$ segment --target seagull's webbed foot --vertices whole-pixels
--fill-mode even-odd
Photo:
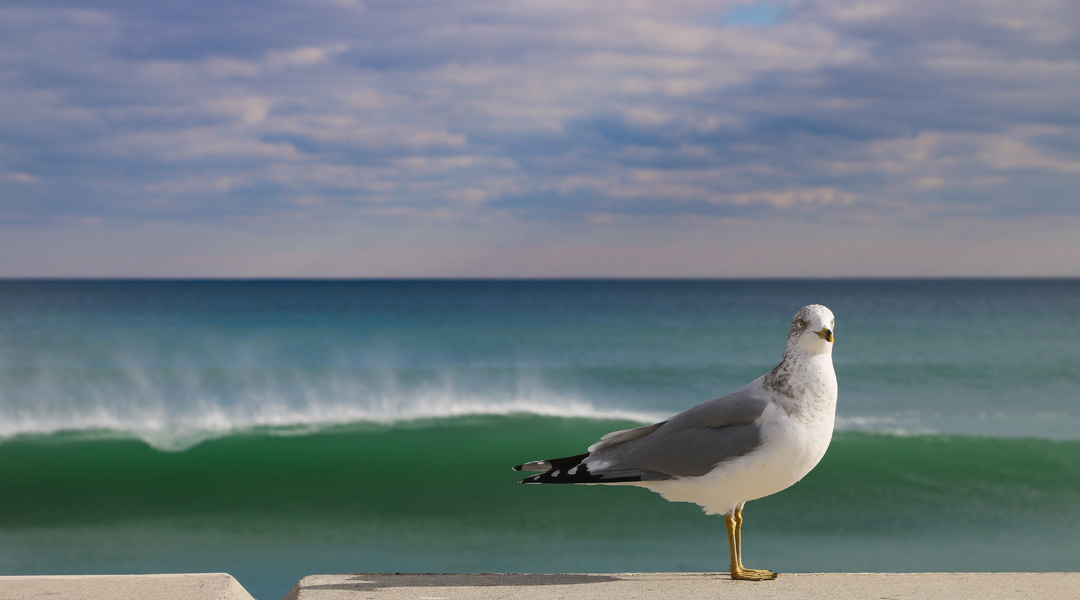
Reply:
[[[777,573],[768,570],[750,569],[744,567],[730,572],[731,579],[753,581],[772,580],[777,578]]]

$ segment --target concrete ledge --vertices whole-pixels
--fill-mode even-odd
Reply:
[[[1080,573],[783,574],[772,582],[733,582],[724,574],[680,573],[646,573],[642,574],[384,574],[318,575],[303,578],[286,596],[285,600],[492,600],[500,599],[549,600],[671,599],[682,600],[818,600],[923,600],[1075,600],[1080,598]],[[211,574],[68,576],[0,576],[0,600],[254,600],[230,574]]]
[[[230,574],[220,573],[205,574],[117,575],[77,576],[0,576],[0,600],[253,600],[249,593]]]
[[[559,575],[501,574],[381,574],[315,575],[303,578],[283,600],[494,600],[498,599],[551,600],[671,599],[682,600],[715,600],[728,598],[742,600],[842,600],[847,599],[932,600],[1075,600],[1080,598],[1080,573],[936,573],[914,574],[783,574],[775,581],[761,582],[731,581],[726,574],[677,573],[646,573],[642,574],[563,574]]]

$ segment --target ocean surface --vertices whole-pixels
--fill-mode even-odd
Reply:
[[[727,571],[727,547],[722,520],[640,489],[597,486],[519,486],[511,464],[577,453],[608,431],[650,422],[739,387],[774,366],[783,351],[789,319],[805,303],[826,303],[837,316],[834,357],[840,388],[837,434],[821,465],[790,490],[747,504],[744,538],[747,565],[784,571],[1080,571],[1080,280],[891,280],[663,281],[0,281],[0,575],[229,571],[259,600],[276,600],[307,574],[370,571],[556,572]]]

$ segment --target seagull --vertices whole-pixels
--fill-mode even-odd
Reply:
[[[779,492],[798,482],[820,462],[832,438],[838,388],[832,361],[835,318],[826,306],[814,304],[801,308],[791,321],[786,348],[776,367],[735,392],[700,404],[659,423],[607,434],[580,455],[530,462],[512,467],[517,471],[541,471],[518,482],[525,484],[620,484],[648,488],[670,501],[697,503],[708,514],[724,515],[730,555],[730,578],[756,581],[776,579],[776,572],[742,566],[742,511],[746,502]]]

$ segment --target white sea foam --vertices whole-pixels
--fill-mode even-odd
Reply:
[[[58,434],[135,437],[163,450],[182,450],[208,439],[263,428],[285,435],[351,424],[390,424],[478,415],[528,414],[553,417],[626,420],[645,424],[660,420],[685,407],[642,408],[620,404],[621,400],[546,384],[542,376],[525,372],[504,371],[480,376],[427,371],[405,375],[399,369],[359,370],[344,368],[310,371],[251,368],[216,372],[172,367],[163,372],[132,364],[108,370],[107,376],[89,369],[42,369],[36,376],[5,380],[0,387],[0,440],[19,436]],[[836,430],[911,435],[946,433],[1077,440],[1080,425],[1074,417],[1058,413],[1012,414],[995,413],[935,414],[913,411],[879,415],[837,415]]]
[[[502,415],[525,414],[571,418],[626,420],[647,423],[669,415],[605,406],[545,389],[534,382],[521,382],[512,390],[497,390],[484,394],[460,390],[446,380],[433,385],[405,387],[396,381],[375,386],[368,382],[333,379],[315,385],[310,382],[250,382],[226,395],[188,385],[180,394],[175,390],[165,391],[137,371],[124,385],[84,386],[75,397],[49,384],[34,390],[41,402],[0,402],[0,439],[29,435],[71,434],[93,436],[138,438],[161,450],[183,450],[205,440],[265,427],[283,434],[303,432],[356,423],[388,424],[478,415]]]
[[[859,416],[843,416],[839,414],[836,418],[835,427],[836,431],[847,431],[881,433],[886,433],[896,435],[922,435],[938,433],[939,432],[929,427],[916,416],[907,413],[899,415]]]
[[[529,414],[549,417],[618,420],[647,423],[667,418],[674,411],[638,410],[584,399],[579,395],[553,391],[533,378],[523,376],[510,386],[498,386],[482,392],[456,385],[448,376],[423,385],[406,386],[391,376],[378,382],[335,377],[313,382],[298,376],[276,380],[249,380],[240,385],[229,385],[229,395],[200,387],[196,382],[184,382],[179,392],[150,379],[143,371],[132,371],[127,380],[73,386],[41,381],[12,399],[9,388],[0,390],[0,440],[21,436],[64,434],[79,436],[136,438],[164,451],[184,450],[205,440],[257,429],[267,429],[282,435],[304,433],[337,426],[369,423],[381,425],[471,416]],[[908,412],[884,415],[837,415],[836,431],[921,435],[938,433],[1060,439],[1076,439],[1080,424],[1066,415],[1045,413],[1020,416],[995,413],[952,416]]]

